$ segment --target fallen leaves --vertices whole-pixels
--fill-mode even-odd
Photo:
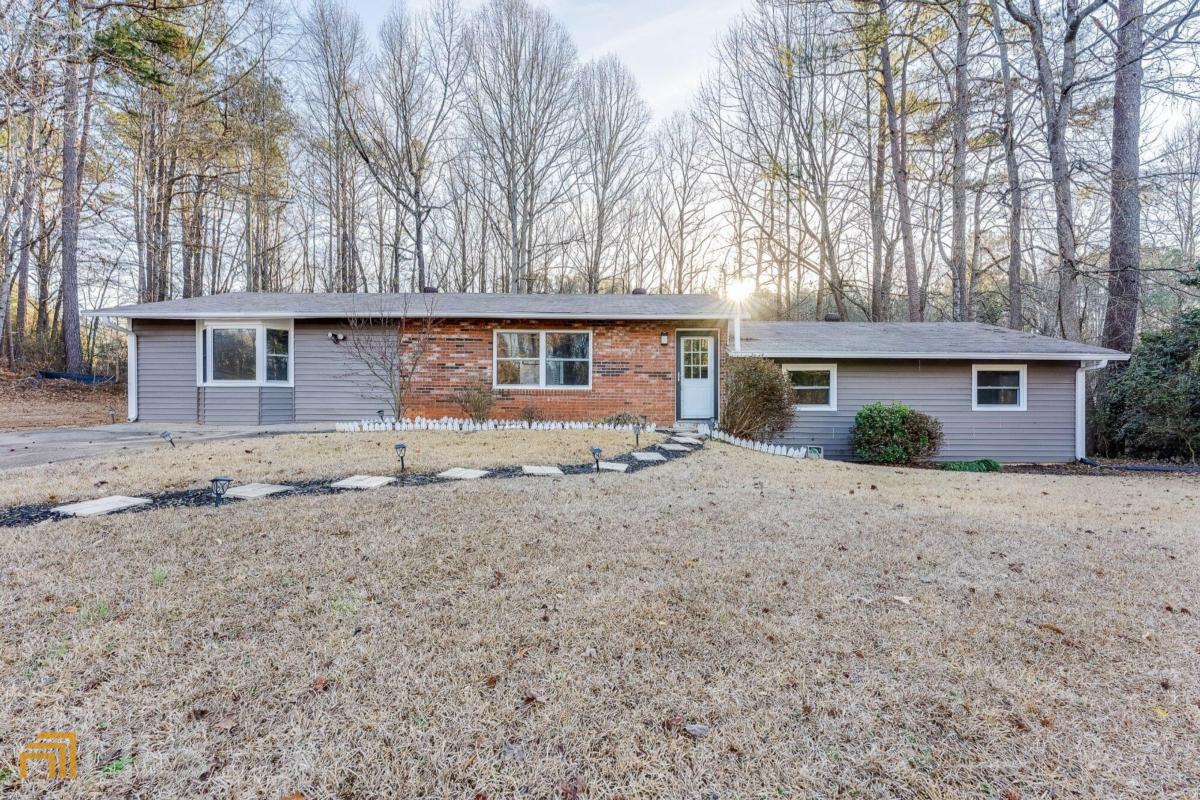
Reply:
[[[576,774],[570,777],[560,785],[559,789],[563,800],[576,800],[587,793],[587,784],[585,779]]]
[[[313,678],[310,684],[310,689],[315,693],[324,692],[330,687],[330,681],[325,675],[318,675]]]
[[[703,723],[686,723],[684,716],[680,714],[675,714],[662,722],[661,727],[668,736],[675,736],[684,734],[695,740],[703,739],[709,736],[711,732],[711,726]]]

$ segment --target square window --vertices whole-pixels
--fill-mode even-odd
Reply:
[[[987,411],[992,410],[1012,410],[1023,411],[1026,407],[1026,365],[973,365],[973,387],[972,404],[973,410]]]
[[[788,364],[783,367],[793,391],[793,404],[799,409],[824,410],[836,410],[836,365],[828,364],[802,364],[796,365]]]
[[[212,381],[256,381],[256,328],[216,328],[211,331],[212,341]]]

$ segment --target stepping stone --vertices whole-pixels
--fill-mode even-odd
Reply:
[[[640,451],[636,451],[631,454],[636,460],[649,462],[658,461],[665,461],[666,457],[659,453]]]
[[[625,463],[602,461],[599,464],[599,469],[603,471],[625,472],[628,469],[629,465]]]
[[[691,448],[680,444],[671,443],[667,443],[659,444],[658,447],[665,450],[676,452],[690,452]]]
[[[475,469],[455,467],[439,473],[439,477],[457,480],[471,480],[481,478],[489,474],[486,470]]]
[[[525,475],[544,476],[560,476],[564,474],[559,467],[555,466],[522,465],[522,470]]]
[[[702,441],[696,438],[688,436],[672,436],[670,440],[681,444],[694,445],[701,445]]]
[[[389,476],[354,475],[331,484],[332,488],[347,489],[372,489],[381,487],[395,482],[397,478]]]
[[[51,509],[56,513],[67,516],[87,517],[105,514],[150,503],[149,499],[116,495],[61,506]]]
[[[252,483],[238,486],[228,489],[225,496],[242,499],[257,499],[281,492],[290,491],[292,487],[284,485],[257,483]]]

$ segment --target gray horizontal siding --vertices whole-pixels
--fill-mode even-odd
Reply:
[[[288,423],[294,420],[294,392],[291,387],[281,386],[267,386],[260,389],[259,402],[259,423],[266,424]]]
[[[943,425],[944,441],[937,460],[963,460],[988,457],[1004,462],[1064,462],[1074,460],[1074,385],[1075,363],[1028,363],[1027,411],[971,411],[972,364],[968,362],[890,361],[838,361],[837,411],[794,411],[792,423],[776,441],[793,446],[821,445],[829,458],[853,459],[849,433],[857,410],[871,402],[901,402],[938,419]]]
[[[374,418],[378,409],[391,409],[388,390],[355,359],[352,348],[347,342],[335,343],[327,335],[332,331],[346,331],[345,322],[297,323],[295,327],[293,351],[294,398],[295,420],[299,422],[315,422]]]
[[[255,386],[243,387],[211,386],[200,388],[200,402],[201,406],[200,421],[206,424],[247,424],[254,425],[259,423],[259,400],[260,388]]]
[[[184,421],[193,422],[197,420],[196,357],[196,328],[193,322],[156,322],[134,321],[132,330],[137,334],[137,385],[138,419],[144,421]]]

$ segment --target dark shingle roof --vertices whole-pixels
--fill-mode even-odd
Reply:
[[[1085,359],[1107,358],[1117,360],[1128,359],[1126,353],[1062,339],[972,322],[879,323],[857,322],[776,322],[744,321],[742,325],[741,352],[733,355],[759,355],[768,357],[905,359],[910,358],[984,359],[1019,358],[1024,360]]]
[[[727,301],[708,295],[628,294],[512,294],[490,293],[380,294],[291,293],[230,293],[187,299],[110,307],[84,312],[89,315],[149,319],[261,318],[323,318],[425,315],[441,318],[576,319],[702,319],[727,318],[732,312]]]

